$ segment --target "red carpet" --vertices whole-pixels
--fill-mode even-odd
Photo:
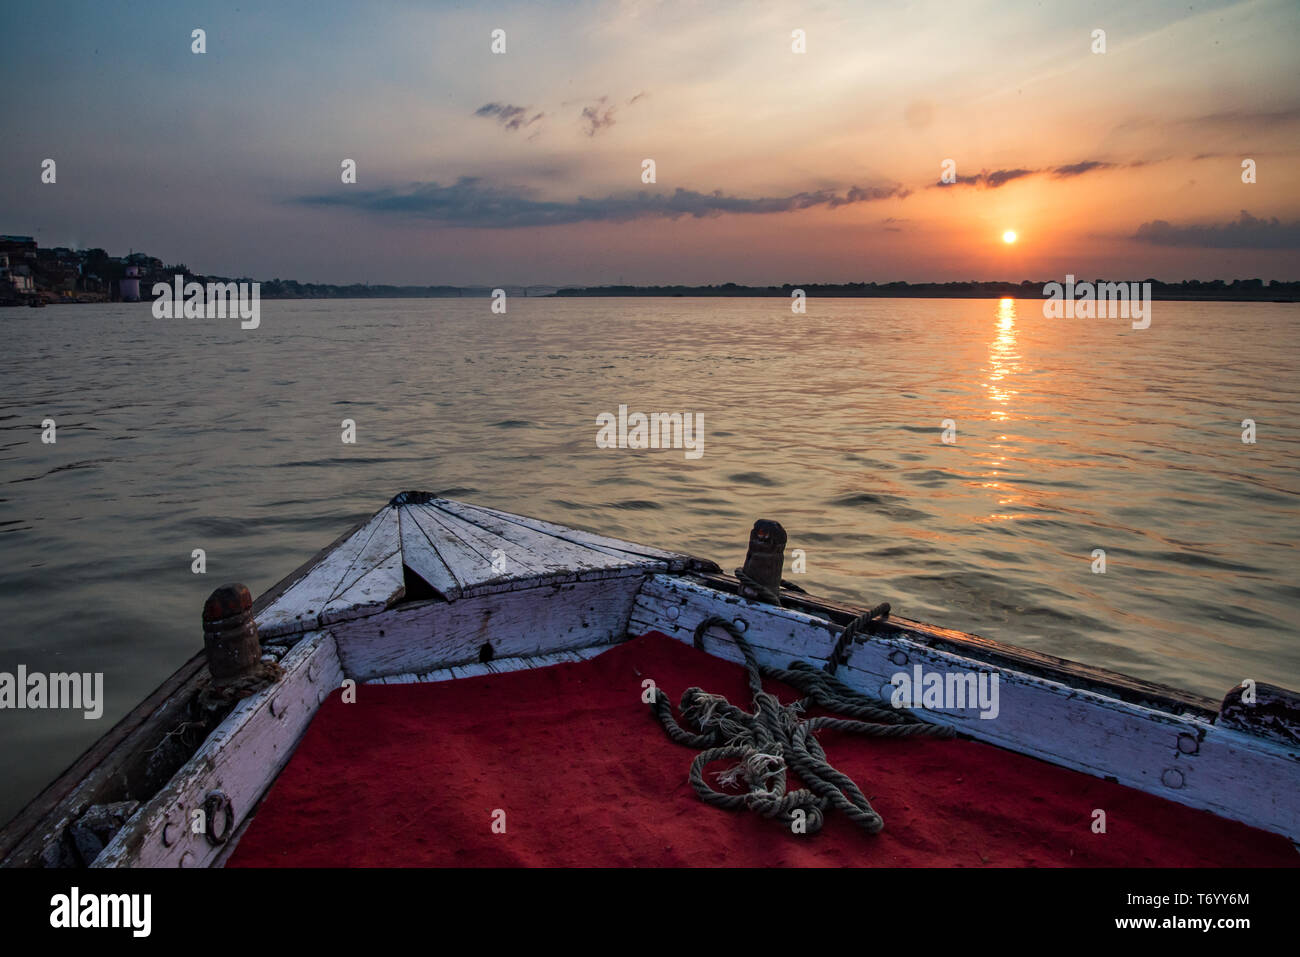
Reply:
[[[686,782],[694,751],[671,743],[640,698],[643,678],[653,678],[674,702],[693,684],[750,708],[742,669],[654,632],[582,663],[430,684],[358,687],[356,704],[343,704],[338,691],[326,701],[229,861],[229,866],[505,866],[538,865],[655,866],[1296,866],[1300,858],[1287,840],[1118,785],[972,741],[880,741],[820,731],[830,762],[856,780],[886,823],[883,833],[871,837],[832,811],[819,835],[795,836],[775,822],[702,804]],[[1108,834],[1093,834],[1090,828],[1093,808],[1106,810]],[[504,809],[506,833],[493,833],[493,812]],[[788,688],[771,684],[786,702],[796,697]]]

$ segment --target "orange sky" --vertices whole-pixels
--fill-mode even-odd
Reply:
[[[1051,278],[1069,273],[1127,278],[1295,278],[1300,240],[1300,97],[1294,49],[1300,18],[1295,2],[1037,4],[980,0],[968,3],[828,3],[806,8],[760,3],[505,4],[464,10],[414,4],[375,6],[361,25],[346,4],[280,5],[274,13],[210,7],[205,56],[189,51],[191,19],[158,2],[128,27],[92,4],[77,18],[34,7],[17,13],[0,43],[1,76],[28,109],[0,158],[0,230],[35,235],[43,245],[98,245],[118,254],[134,247],[211,272],[332,282],[459,283],[722,283]],[[47,155],[60,159],[58,186],[39,184],[39,163]],[[937,189],[942,162],[951,159],[963,182]],[[357,160],[357,183],[340,182],[341,159]],[[492,29],[506,30],[506,53],[490,51]],[[1256,160],[1257,183],[1242,183],[1244,158]],[[656,161],[656,182],[640,180],[645,158]],[[1106,52],[1094,52],[1096,29],[1106,30]],[[807,52],[793,51],[793,31],[802,30]],[[1014,247],[999,240],[1006,228],[1020,234]]]

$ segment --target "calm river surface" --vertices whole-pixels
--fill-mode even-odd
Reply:
[[[147,304],[0,310],[0,670],[104,672],[106,706],[97,722],[69,712],[0,711],[0,820],[8,817],[201,645],[200,606],[214,586],[238,579],[258,594],[399,490],[416,488],[714,558],[729,570],[740,563],[754,518],[779,519],[806,556],[805,588],[864,605],[887,599],[898,613],[1217,696],[1246,677],[1300,688],[1300,562],[1300,315],[1292,304],[1155,303],[1151,328],[1135,332],[1125,320],[1044,320],[1038,300],[810,300],[808,315],[795,317],[784,299],[511,299],[508,315],[492,315],[488,300],[262,302],[261,328],[242,332],[236,320],[155,320]],[[596,416],[625,404],[634,412],[693,412],[704,417],[704,455],[596,448]],[[206,550],[207,575],[191,573],[192,549]],[[41,421],[56,420],[57,443],[41,443]],[[341,442],[342,419],[356,420],[356,444]],[[1257,422],[1258,442],[1242,443],[1242,419]],[[1106,573],[1093,573],[1093,549],[1105,549]],[[956,443],[942,442],[942,420],[955,422]]]

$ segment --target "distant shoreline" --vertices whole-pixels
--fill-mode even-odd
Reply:
[[[775,298],[789,301],[798,289],[809,299],[996,299],[1043,300],[1045,285],[1058,279],[1039,282],[867,283],[749,286],[731,283],[705,286],[608,286],[574,287],[504,285],[500,287],[508,298]],[[485,286],[416,286],[307,284],[281,280],[260,281],[260,300],[295,301],[401,299],[491,299],[495,290]],[[1300,281],[1224,280],[1167,283],[1151,279],[1151,300],[1300,303]],[[124,301],[106,292],[38,290],[21,296],[0,294],[0,306],[20,306],[37,299],[49,304],[87,304]],[[186,282],[253,282],[185,272],[181,274]],[[148,294],[154,276],[140,281],[141,303],[153,301]],[[1079,282],[1102,283],[1110,280],[1080,278]]]
[[[578,298],[595,298],[774,299],[790,300],[789,294],[759,290],[747,292],[675,293],[645,291],[631,292],[616,292],[586,289],[517,297],[533,299]],[[1027,294],[1023,291],[946,293],[936,292],[888,292],[866,293],[822,292],[809,287],[802,287],[809,299],[991,299],[1042,300],[1041,288],[1036,294]],[[480,299],[491,298],[480,294],[466,295],[398,294],[338,295],[260,296],[261,301],[284,302]],[[1243,302],[1293,304],[1300,302],[1300,292],[1289,295],[1197,294],[1167,293],[1153,288],[1152,301],[1217,302]],[[38,296],[46,305],[115,305],[126,304],[151,305],[152,299],[123,300],[84,296],[76,297]],[[0,309],[21,307],[29,303],[28,299],[16,300],[0,300]]]
[[[808,298],[853,298],[988,299],[997,298],[1044,299],[1043,288],[1048,282],[888,283],[812,284],[753,287],[727,283],[721,286],[611,286],[562,288],[552,295],[562,298],[606,298],[627,297],[650,298],[789,298],[800,288]],[[1147,279],[1151,284],[1151,299],[1167,301],[1300,302],[1300,281],[1265,283],[1261,280],[1203,281],[1194,280],[1168,283]],[[1110,280],[1086,280],[1094,283]]]
[[[319,283],[277,278],[257,281],[261,300],[491,298],[502,292],[509,298],[635,297],[640,298],[791,298],[798,289],[808,298],[996,298],[1043,299],[1045,286],[1077,278],[1064,276],[1038,281],[1007,281],[810,283],[752,286],[731,282],[707,285],[634,285],[568,286],[541,283],[461,286],[446,284],[403,285],[358,283]],[[110,257],[104,249],[41,248],[32,236],[0,234],[0,306],[108,301],[150,301],[156,283],[170,287],[178,278],[186,284],[254,282],[250,277],[233,278],[201,273],[182,263],[167,265],[161,259],[134,251],[125,257]],[[1259,279],[1160,281],[1150,278],[1135,281],[1151,285],[1150,300],[1300,302],[1300,282]],[[1078,283],[1132,282],[1079,275]]]

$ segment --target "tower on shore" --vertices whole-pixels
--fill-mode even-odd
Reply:
[[[126,268],[126,277],[119,281],[120,301],[127,302],[140,302],[140,268],[133,265]]]

